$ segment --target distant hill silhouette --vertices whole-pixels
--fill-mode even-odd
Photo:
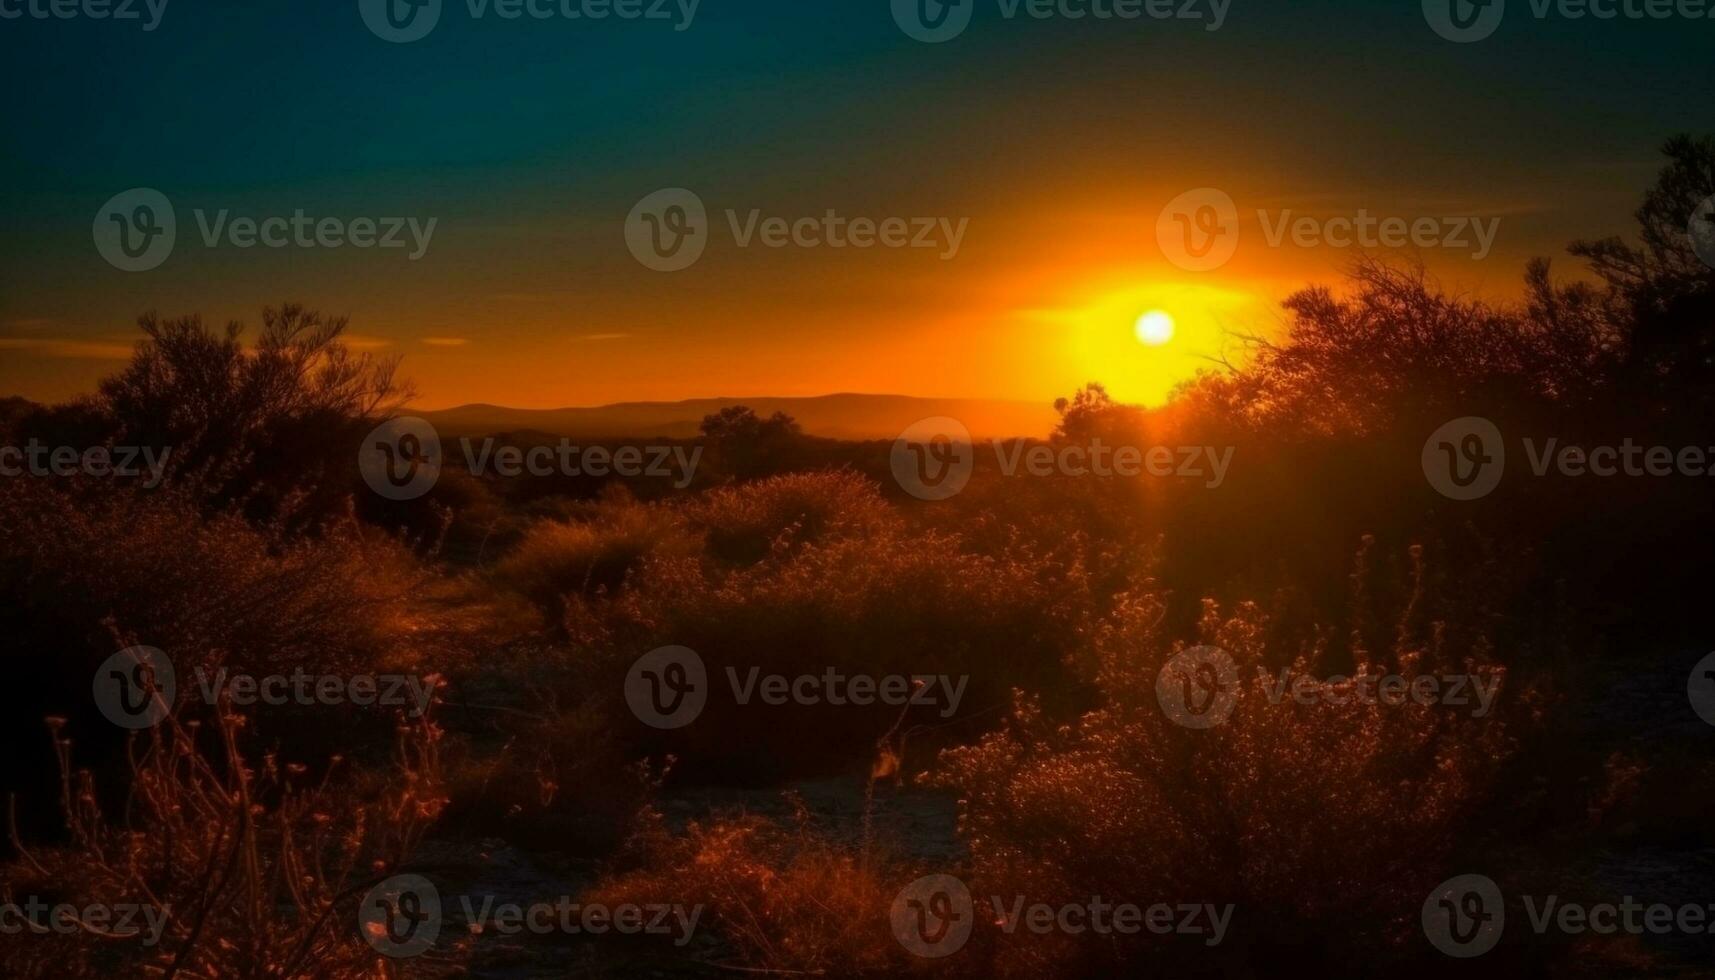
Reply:
[[[978,439],[1047,435],[1058,419],[1049,403],[977,399],[946,399],[848,393],[813,397],[713,398],[668,402],[634,402],[595,407],[533,410],[478,404],[413,413],[430,421],[444,435],[471,435],[526,431],[583,439],[630,437],[690,438],[696,436],[702,418],[730,406],[745,405],[764,417],[778,411],[796,418],[805,434],[848,440],[892,439],[913,423],[926,417],[947,416],[961,420]]]

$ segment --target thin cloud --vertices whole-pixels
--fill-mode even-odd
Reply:
[[[426,337],[421,340],[424,345],[435,347],[458,347],[463,346],[469,343],[468,339],[464,338],[448,337]]]
[[[128,360],[133,354],[132,346],[123,344],[40,338],[0,338],[0,350],[15,350],[55,359],[88,360]]]
[[[559,290],[557,291],[531,292],[504,292],[492,294],[492,298],[498,301],[524,303],[559,302],[577,295],[573,290]]]
[[[4,326],[23,331],[38,331],[54,325],[58,322],[51,318],[22,318],[5,321]]]

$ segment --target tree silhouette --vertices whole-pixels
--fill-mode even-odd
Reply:
[[[1697,399],[1709,403],[1709,389],[1715,382],[1715,217],[1706,206],[1715,196],[1715,138],[1680,135],[1669,140],[1662,149],[1668,161],[1637,211],[1640,243],[1634,246],[1617,237],[1574,243],[1570,252],[1587,260],[1632,320],[1631,355],[1635,390],[1646,395],[1660,383],[1699,389]],[[1694,221],[1703,223],[1695,229],[1708,236],[1693,240]]]
[[[786,465],[791,451],[801,440],[801,428],[793,418],[779,411],[765,420],[747,406],[731,406],[705,417],[700,424],[700,430],[708,445],[716,471],[731,479],[744,480],[753,479],[776,472]]]
[[[263,310],[263,327],[252,347],[242,343],[243,325],[233,321],[217,334],[195,315],[165,321],[151,312],[138,320],[145,337],[124,369],[102,382],[94,406],[112,422],[115,439],[129,444],[172,448],[178,478],[197,480],[214,505],[241,503],[252,517],[276,517],[289,496],[300,519],[319,519],[351,486],[356,443],[364,431],[411,398],[412,389],[396,377],[398,361],[354,353],[341,339],[348,321],[289,304]]]

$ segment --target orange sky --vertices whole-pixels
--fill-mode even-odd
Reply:
[[[1155,403],[1224,348],[1226,331],[1274,330],[1280,299],[1308,283],[1336,283],[1358,250],[1268,243],[1256,212],[1418,218],[1476,214],[1502,222],[1492,255],[1405,249],[1455,290],[1514,297],[1528,257],[1561,257],[1576,238],[1626,234],[1665,137],[1706,121],[1692,109],[1707,77],[1704,39],[1675,22],[1515,24],[1490,43],[1461,45],[1439,38],[1416,7],[1357,1],[1236,7],[1227,25],[982,18],[954,43],[923,45],[902,33],[884,4],[757,3],[706,5],[692,30],[451,20],[422,44],[385,44],[343,5],[237,6],[219,18],[179,18],[143,43],[97,24],[19,23],[0,78],[33,95],[11,107],[13,130],[35,134],[0,148],[7,231],[0,239],[0,393],[54,401],[86,391],[123,361],[141,312],[257,322],[262,305],[291,301],[350,318],[353,343],[402,358],[426,409],[478,402],[542,408],[714,396],[811,395],[845,391],[1050,402],[1098,380],[1122,399]],[[727,209],[777,216],[935,217],[968,222],[959,252],[737,247],[726,228]],[[263,218],[303,211],[318,218],[410,216],[438,222],[432,243],[415,262],[396,249],[211,247],[201,238],[197,213]],[[715,228],[702,261],[675,274],[645,269],[626,248],[628,213],[646,194],[678,186],[701,195]],[[178,214],[178,245],[161,266],[124,273],[100,258],[90,227],[112,197],[138,186],[159,190]],[[1167,202],[1195,187],[1220,187],[1237,205],[1238,253],[1218,269],[1188,272],[1164,258],[1155,227]],[[1145,348],[1131,336],[1138,315],[1158,307],[1179,320],[1172,344]],[[1591,77],[1627,77],[1629,86],[1591,86]]]
[[[1162,206],[1184,187],[1168,183],[1157,190],[973,210],[958,256],[942,261],[933,250],[736,248],[717,201],[708,204],[718,230],[701,262],[682,272],[660,273],[639,266],[618,240],[620,221],[583,230],[564,243],[527,234],[509,244],[486,235],[447,236],[420,264],[378,255],[290,257],[293,278],[317,281],[323,310],[350,313],[352,342],[361,349],[402,356],[425,409],[477,402],[541,408],[707,396],[812,395],[844,391],[1051,401],[1090,381],[1102,381],[1121,399],[1155,404],[1214,357],[1234,350],[1229,333],[1277,329],[1279,300],[1308,282],[1335,282],[1360,249],[1269,244],[1257,207],[1279,220],[1273,202],[1237,193],[1240,241],[1231,262],[1205,273],[1179,269],[1165,258],[1154,234]],[[4,386],[29,397],[54,400],[88,388],[126,352],[132,330],[95,322],[13,319],[1,344]],[[197,289],[223,300],[202,310],[212,320],[257,318],[238,298],[276,256],[213,253],[148,273],[139,299],[166,313],[178,309],[165,298]],[[1482,262],[1450,249],[1386,252],[1401,260],[1421,260],[1449,285],[1499,297],[1515,294],[1523,260],[1553,246],[1510,232],[1504,215],[1498,245]],[[1172,314],[1178,327],[1174,341],[1156,348],[1137,343],[1132,328],[1139,315],[1158,308]],[[551,267],[561,248],[595,252],[556,276]],[[1328,199],[1312,214],[1353,214],[1359,205]],[[1412,214],[1404,205],[1369,205],[1378,214]],[[228,278],[211,287],[210,263]]]

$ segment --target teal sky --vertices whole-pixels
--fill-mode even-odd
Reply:
[[[1540,20],[1519,0],[1491,39],[1458,45],[1435,36],[1418,2],[1233,3],[1219,32],[1183,22],[1003,18],[998,0],[980,4],[962,37],[930,46],[905,36],[884,0],[702,0],[686,30],[662,21],[473,18],[464,0],[448,2],[434,31],[416,43],[388,44],[365,27],[356,0],[169,1],[157,28],[88,19],[0,19],[0,80],[8,94],[0,166],[6,233],[0,246],[0,392],[63,398],[115,367],[141,311],[247,318],[285,298],[353,316],[353,331],[375,351],[403,354],[428,403],[586,404],[623,398],[868,390],[955,396],[1052,396],[1088,366],[1045,355],[1056,339],[1019,324],[1017,310],[1076,304],[1095,283],[1165,281],[1152,227],[1162,204],[1189,187],[1223,187],[1246,209],[1493,214],[1505,220],[1499,247],[1484,263],[1437,268],[1457,282],[1505,296],[1528,254],[1558,254],[1569,238],[1624,232],[1666,135],[1708,129],[1715,21]],[[689,272],[663,276],[633,262],[620,234],[631,206],[656,188],[692,187],[712,208],[783,214],[951,215],[970,219],[970,248],[957,261],[936,266],[905,255],[722,251]],[[434,244],[419,262],[382,250],[205,248],[195,243],[193,208],[253,215],[435,217]],[[179,211],[179,247],[160,269],[126,274],[105,263],[91,243],[91,222],[106,200],[134,186],[160,189]],[[1274,251],[1202,282],[1272,301],[1293,284],[1332,277],[1348,255]]]

